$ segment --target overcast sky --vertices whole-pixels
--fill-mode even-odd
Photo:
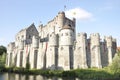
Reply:
[[[57,15],[59,11],[64,11],[66,12],[66,16],[70,18],[75,17],[77,20],[76,26],[77,30],[77,34],[79,32],[85,32],[88,34],[88,38],[91,33],[100,33],[102,39],[104,35],[108,36],[112,35],[115,38],[117,39],[118,46],[120,46],[120,0],[1,0],[0,3],[0,45],[8,46],[7,45],[8,43],[14,41],[16,33],[22,29],[27,27],[31,24],[34,23],[38,28],[38,25],[42,23],[45,25],[48,21],[52,19]]]

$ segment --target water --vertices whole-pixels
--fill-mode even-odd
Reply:
[[[64,78],[54,77],[50,78],[39,75],[25,75],[21,74],[9,73],[0,73],[0,80],[80,80],[82,79],[74,78]]]
[[[69,78],[71,77],[68,78],[63,77],[65,78],[54,77],[50,78],[44,76],[38,75],[28,75],[22,74],[8,73],[0,73],[0,80],[84,80],[82,79],[74,78]],[[120,80],[120,78],[116,78],[118,79],[84,79],[85,80]]]

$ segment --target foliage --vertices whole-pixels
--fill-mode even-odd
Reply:
[[[4,54],[0,56],[0,70],[4,68],[5,66],[5,58],[6,54]]]
[[[30,63],[26,63],[26,69],[28,69],[29,71],[30,67]]]
[[[6,47],[2,46],[0,46],[0,55],[2,55],[2,54],[7,52]]]
[[[116,75],[116,73],[120,73],[120,51],[118,51],[118,53],[114,56],[112,64],[111,63],[110,68]]]

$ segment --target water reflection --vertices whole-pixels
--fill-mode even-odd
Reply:
[[[50,78],[39,75],[25,75],[21,74],[7,73],[3,73],[5,74],[0,74],[0,80],[81,80],[79,79],[75,78],[77,79],[73,78],[62,78],[54,77]]]

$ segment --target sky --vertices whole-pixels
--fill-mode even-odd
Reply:
[[[89,36],[92,33],[100,33],[102,40],[104,36],[112,36],[112,37],[117,39],[117,45],[120,46],[120,0],[1,0],[0,3],[0,45],[2,45],[6,46],[11,42],[15,41],[15,36],[20,30],[30,26],[33,22],[35,24],[36,28],[41,24],[45,24],[52,19],[61,11],[65,11],[67,17],[71,18],[74,17],[76,18],[76,25],[77,33],[84,32],[85,32],[89,35],[87,37],[89,38]]]

